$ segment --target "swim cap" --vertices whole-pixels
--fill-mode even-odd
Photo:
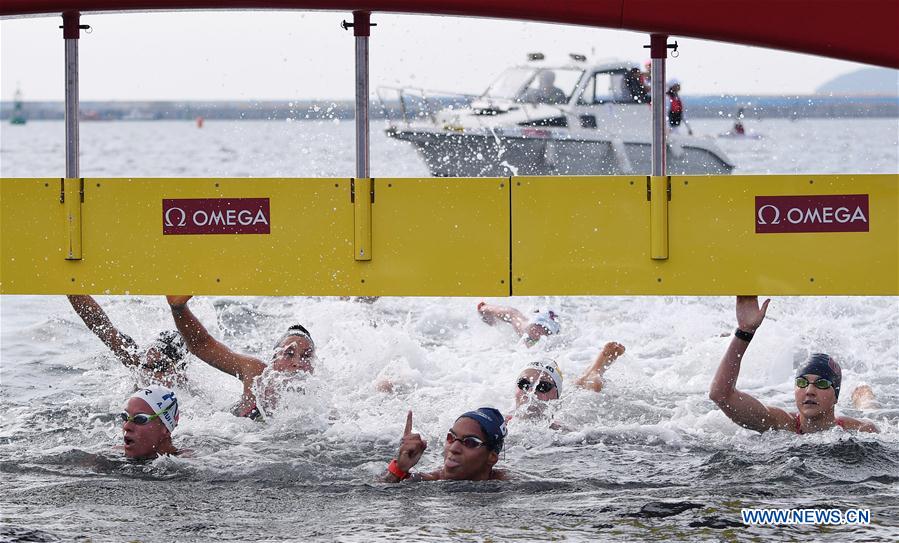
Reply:
[[[800,377],[811,374],[828,380],[832,382],[835,393],[835,397],[838,399],[841,383],[841,369],[839,365],[833,358],[826,354],[822,353],[813,353],[808,358],[805,365],[798,371],[796,376]]]
[[[182,336],[178,331],[171,330],[167,330],[160,333],[150,346],[156,348],[163,356],[172,361],[173,364],[177,365],[182,362],[188,352],[185,342]]]
[[[667,85],[669,89],[675,86],[675,85],[679,85],[681,84],[679,80],[680,79],[674,78],[670,79],[669,78]]]
[[[530,320],[529,325],[534,325],[534,324],[542,326],[548,335],[557,335],[560,331],[560,326],[556,319],[557,315],[552,311],[550,310],[546,312],[537,311],[535,316]]]
[[[491,450],[498,453],[502,450],[507,431],[505,420],[501,412],[494,408],[488,407],[481,407],[474,411],[467,412],[457,418],[457,421],[462,418],[469,418],[477,422],[484,433],[487,439],[486,443]]]
[[[174,391],[166,387],[158,385],[154,385],[141,389],[134,393],[130,398],[137,398],[145,401],[166,427],[171,433],[177,425],[179,417],[179,405]]]
[[[542,360],[533,361],[527,364],[522,370],[535,369],[547,375],[551,378],[557,389],[560,397],[562,391],[563,377],[562,373],[557,363],[551,359],[540,359]]]
[[[279,339],[278,344],[279,344],[285,339],[289,337],[294,336],[301,337],[307,339],[310,343],[313,350],[315,349],[315,345],[310,333],[306,328],[299,324],[295,324],[288,328],[287,332]]]

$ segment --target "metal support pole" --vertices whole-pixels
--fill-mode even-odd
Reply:
[[[652,176],[662,176],[667,175],[667,155],[665,106],[666,100],[665,89],[667,46],[667,35],[651,34],[651,55],[652,139]]]
[[[369,101],[369,57],[370,13],[363,11],[353,11],[353,25],[355,40],[355,109],[356,131],[356,178],[370,178]]]
[[[65,115],[66,137],[66,163],[65,178],[80,178],[79,155],[79,116],[78,42],[80,35],[80,12],[76,11],[63,12],[63,35],[65,43]]]

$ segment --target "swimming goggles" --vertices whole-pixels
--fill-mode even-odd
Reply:
[[[545,394],[551,391],[555,388],[555,384],[551,382],[540,380],[542,381],[538,381],[535,388],[536,392]],[[526,378],[522,378],[518,380],[517,385],[518,388],[525,392],[529,391],[533,383]]]
[[[140,426],[147,424],[154,419],[159,417],[171,409],[176,404],[173,404],[156,414],[151,415],[143,413],[139,413],[134,415],[130,415],[124,411],[119,414],[119,416],[123,422],[123,423],[132,422]]]
[[[446,437],[446,445],[448,446],[459,440],[465,448],[471,449],[475,449],[479,447],[485,447],[488,445],[482,440],[474,436],[467,436],[460,438],[451,430],[449,430]]]
[[[797,377],[795,383],[797,388],[804,389],[810,384],[819,389],[824,390],[832,387],[833,383],[829,380],[820,378],[815,381],[810,381],[804,377]]]

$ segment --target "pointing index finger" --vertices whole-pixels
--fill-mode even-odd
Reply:
[[[408,411],[405,426],[404,433],[404,437],[410,435],[412,430],[412,410]]]

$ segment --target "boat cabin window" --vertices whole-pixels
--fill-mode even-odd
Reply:
[[[551,104],[568,104],[583,74],[582,70],[568,69],[537,69],[527,86],[518,97],[517,101],[536,104],[540,103]]]
[[[623,69],[613,71],[597,72],[589,80],[579,100],[579,104],[587,105],[609,103],[649,103],[649,96],[647,90],[637,74],[633,74]]]

